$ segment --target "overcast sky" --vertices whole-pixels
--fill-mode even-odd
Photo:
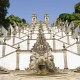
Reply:
[[[8,10],[8,15],[14,14],[15,15],[20,17],[21,18],[27,19],[25,20],[30,23],[31,23],[32,19],[31,20],[32,16],[32,12],[33,14],[35,12],[37,15],[38,22],[40,20],[44,20],[44,14],[47,13],[49,14],[50,19],[50,23],[53,23],[59,15],[59,14],[64,13],[72,13],[74,10],[74,5],[79,2],[80,2],[80,0],[10,0],[10,8]]]

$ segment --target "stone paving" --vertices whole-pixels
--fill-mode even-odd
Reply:
[[[19,73],[17,76],[17,73],[4,74],[0,74],[0,80],[80,80],[80,73],[78,73],[69,71],[63,74],[55,74],[51,75],[39,76],[29,76],[26,74],[19,75]]]

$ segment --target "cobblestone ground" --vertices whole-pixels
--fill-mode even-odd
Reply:
[[[67,74],[57,74],[53,75],[41,76],[29,76],[24,74],[20,75],[20,74],[17,75],[16,73],[4,74],[0,74],[0,80],[80,80],[80,73],[70,72],[65,73]]]

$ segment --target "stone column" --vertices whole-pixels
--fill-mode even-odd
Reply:
[[[63,37],[63,31],[61,29],[61,37]]]
[[[60,31],[59,28],[60,30],[59,26],[60,25],[57,26],[58,32],[60,32]]]
[[[67,50],[65,46],[65,44],[63,44],[63,50],[64,62],[64,69],[68,69],[67,60]]]
[[[55,50],[56,49],[55,44],[55,35],[53,33],[53,50]]]
[[[67,35],[67,43],[70,44],[69,37],[69,33],[65,34]]]
[[[80,54],[80,41],[78,41],[76,42],[77,46],[77,53]]]
[[[19,52],[17,52],[16,55],[16,70],[20,70],[19,67]],[[21,49],[20,48],[18,44],[17,50]]]
[[[23,34],[24,32],[24,26],[23,28]]]
[[[13,46],[15,43],[15,35],[17,34],[16,29],[14,29],[13,34]]]
[[[32,30],[30,34],[31,36],[31,40],[32,38]]]
[[[15,43],[15,35],[13,35],[13,46]]]
[[[5,55],[6,45],[6,39],[4,39],[2,51],[2,57],[6,56]]]
[[[52,38],[51,33],[51,29],[50,32],[50,40]]]
[[[49,26],[48,28],[48,32],[50,35]]]
[[[34,34],[34,28],[33,26],[32,34]]]
[[[21,30],[19,28],[19,37],[20,39],[20,34]]]
[[[28,34],[27,43],[27,50],[29,50],[29,46],[30,42],[29,44],[29,38],[30,36]]]

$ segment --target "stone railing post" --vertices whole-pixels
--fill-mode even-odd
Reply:
[[[67,60],[67,50],[64,43],[63,44],[63,50],[64,62],[64,69],[68,69]]]
[[[67,43],[70,44],[69,35],[69,33],[65,34],[67,35]]]
[[[55,35],[53,33],[53,49],[54,51],[56,49],[55,44],[56,46],[55,41]]]
[[[63,37],[63,30],[61,30],[61,37]]]
[[[31,38],[32,40],[32,30],[30,34]]]
[[[16,58],[16,70],[20,70],[19,67],[19,52],[18,51],[20,50],[20,46],[18,45],[17,49]]]
[[[50,40],[52,38],[51,31],[50,29]]]
[[[21,30],[19,28],[19,37],[20,39],[20,34]]]
[[[30,42],[29,44],[29,38],[30,36],[28,34],[27,43],[27,50],[29,50],[29,46]]]
[[[77,53],[80,54],[80,41],[77,40],[76,45],[77,43]]]
[[[13,46],[15,43],[15,36],[17,33],[15,29],[14,28],[13,35]]]
[[[6,45],[6,39],[4,39],[2,51],[2,57],[6,56],[5,55]]]

